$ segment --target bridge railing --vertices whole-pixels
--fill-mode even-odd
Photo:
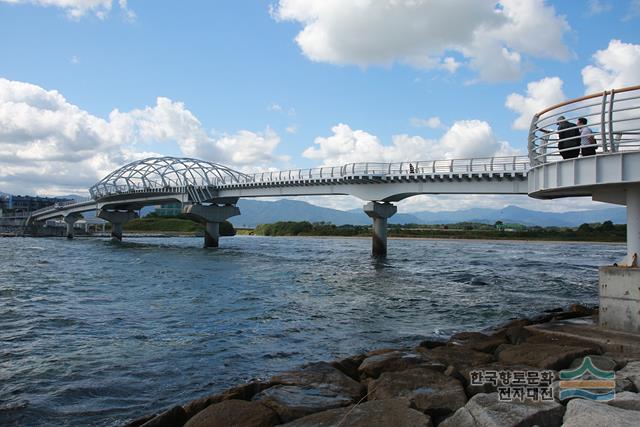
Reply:
[[[246,183],[263,183],[289,181],[300,181],[331,178],[366,177],[397,176],[401,175],[422,174],[475,173],[526,172],[529,168],[529,159],[525,156],[509,156],[507,157],[496,157],[426,161],[416,161],[389,163],[372,162],[356,163],[351,163],[341,166],[333,166],[304,169],[298,169],[278,171],[270,171],[248,175]]]
[[[529,157],[532,167],[569,158],[588,155],[599,155],[640,149],[640,85],[610,90],[567,101],[550,107],[534,115],[530,127],[528,145]],[[587,120],[587,124],[578,124],[579,117]],[[574,135],[577,131],[585,135]]]
[[[46,207],[30,212],[30,216],[36,216],[40,214],[47,213],[52,211],[59,210],[72,205],[92,202],[94,201],[90,198],[83,197],[85,198],[78,198],[73,200],[69,200],[64,202],[58,202]]]

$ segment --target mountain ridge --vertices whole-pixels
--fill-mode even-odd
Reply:
[[[626,223],[626,212],[624,207],[615,207],[582,211],[552,212],[536,211],[510,205],[501,209],[481,208],[475,208],[451,211],[441,211],[437,212],[425,211],[406,213],[399,213],[389,218],[389,223],[396,224],[448,224],[460,222],[478,222],[492,224],[499,220],[505,223],[517,223],[529,226],[555,226],[576,227],[584,223],[603,222],[607,220],[620,224]],[[306,202],[293,200],[265,201],[246,199],[241,199],[238,203],[241,212],[241,216],[229,218],[236,227],[254,227],[259,224],[273,223],[279,221],[289,221],[330,222],[336,225],[370,225],[371,221],[362,210],[358,209],[344,211],[316,206]]]

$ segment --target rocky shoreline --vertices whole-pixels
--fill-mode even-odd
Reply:
[[[607,352],[603,347],[587,340],[565,337],[560,339],[540,332],[531,326],[597,315],[597,309],[575,304],[565,310],[555,309],[534,318],[513,320],[487,333],[465,332],[455,334],[447,341],[425,340],[414,348],[385,348],[331,362],[317,362],[276,375],[268,380],[251,382],[177,406],[159,414],[148,415],[130,422],[124,427],[154,427],[265,426],[285,425],[294,427],[331,426],[542,426],[573,426],[638,425],[640,412],[640,355]],[[606,402],[578,399],[562,399],[558,392],[558,371],[580,367],[586,355],[602,371],[615,371],[616,399]]]

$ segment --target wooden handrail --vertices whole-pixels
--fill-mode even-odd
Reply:
[[[599,97],[612,92],[609,90],[580,97],[569,100],[556,104],[541,111],[537,113],[537,116],[541,116],[543,114],[555,109],[571,104],[582,101]],[[619,93],[624,92],[640,89],[640,85],[636,85],[618,89],[614,89],[615,93]]]

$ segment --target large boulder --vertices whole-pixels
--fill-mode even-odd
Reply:
[[[330,390],[337,394],[349,396],[352,400],[359,400],[364,394],[364,387],[358,382],[343,373],[329,363],[323,362],[318,362],[307,365],[300,369],[279,374],[271,378],[271,383],[292,386],[312,386]]]
[[[526,341],[528,337],[532,335],[525,327],[521,326],[512,326],[505,331],[505,336],[508,342],[515,345],[520,344]]]
[[[487,353],[493,353],[498,346],[506,342],[505,332],[495,333],[491,335],[488,335],[478,332],[472,333],[462,333],[454,334],[449,341],[448,346],[462,346],[467,349],[479,351]]]
[[[396,351],[370,356],[364,359],[358,369],[361,378],[378,378],[383,372],[400,371],[427,363],[433,368],[439,370],[443,370],[447,367],[440,362],[433,360],[429,361],[419,353],[415,352]]]
[[[326,385],[307,386],[296,386],[278,385],[265,390],[253,397],[254,401],[259,402],[276,412],[280,418],[282,422],[288,422],[314,413],[336,408],[350,405],[355,402],[352,396],[337,392],[332,388]]]
[[[246,427],[270,427],[280,423],[279,417],[274,411],[258,402],[250,402],[243,400],[228,400],[211,405],[197,414],[186,423],[184,427],[207,427],[230,426],[234,425]]]
[[[385,372],[376,380],[369,380],[369,400],[382,400],[398,398],[406,398],[410,400],[415,408],[430,415],[438,417],[452,412],[463,406],[467,399],[462,384],[457,380],[427,367],[419,367],[397,372]]]
[[[358,356],[353,356],[331,362],[331,366],[337,369],[349,377],[359,382],[359,374],[358,369],[362,361],[367,357],[364,355],[356,355]]]
[[[628,410],[640,411],[640,394],[626,391],[616,394],[614,399],[606,402],[608,405]]]
[[[560,426],[565,407],[554,401],[535,402],[531,401],[521,401],[504,402],[500,401],[496,392],[489,394],[478,394],[471,398],[467,404],[441,423],[439,426],[444,427],[521,427],[538,425],[543,426]]]
[[[573,399],[567,405],[564,417],[563,427],[591,427],[614,426],[619,427],[630,426],[634,427],[638,425],[638,421],[640,418],[640,412],[618,408],[610,405],[593,401],[580,399]]]
[[[359,405],[329,410],[304,417],[284,425],[290,427],[336,427],[340,426],[361,427],[431,427],[432,423],[429,416],[410,408],[410,402],[406,399],[368,401]]]
[[[565,346],[553,344],[532,343],[528,341],[519,345],[509,345],[503,346],[498,356],[499,361],[505,364],[514,365],[524,365],[547,369],[559,370],[567,368],[574,359],[587,355],[594,354],[595,349],[587,347]]]
[[[632,361],[628,362],[624,368],[616,372],[616,378],[626,378],[632,382],[636,390],[640,391],[640,360]]]
[[[142,427],[181,427],[187,420],[187,416],[184,410],[181,406],[176,406],[154,417],[148,421],[143,424],[142,423]]]
[[[217,394],[202,397],[189,402],[183,406],[188,420],[189,419],[212,404],[232,399],[241,400],[250,400],[256,394],[272,385],[271,383],[259,381],[254,381],[238,386],[237,386]]]
[[[449,346],[438,347],[430,350],[422,347],[417,347],[416,351],[420,353],[424,358],[432,362],[439,362],[446,366],[452,365],[459,370],[469,366],[475,366],[493,362],[495,359],[492,355],[467,348],[463,346]]]

